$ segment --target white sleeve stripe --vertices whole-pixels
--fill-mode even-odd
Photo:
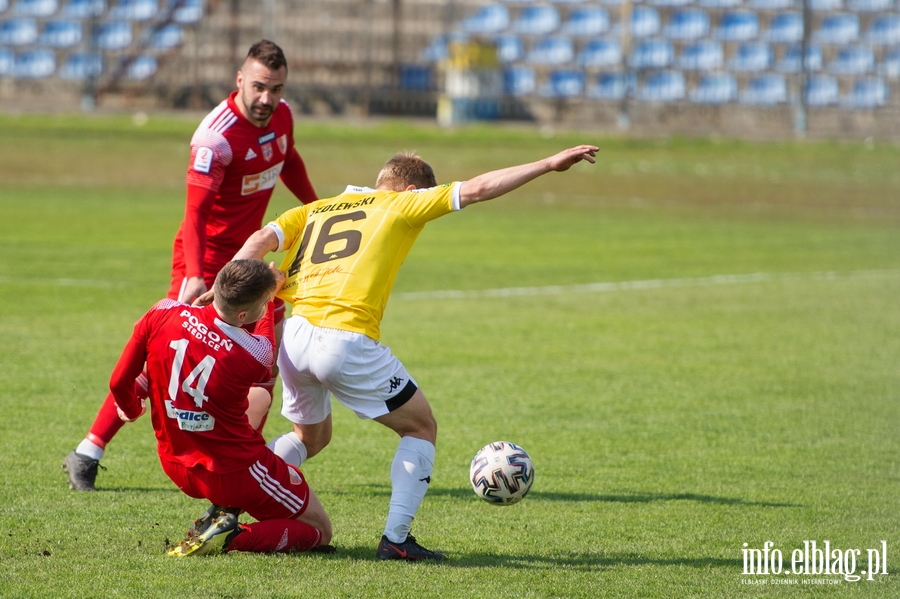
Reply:
[[[456,182],[458,183],[454,183],[452,194],[452,207],[454,211],[458,211],[462,209],[460,205],[461,182]]]
[[[271,228],[277,236],[278,242],[278,246],[275,252],[280,252],[284,251],[284,247],[285,237],[283,231],[278,224],[274,222],[269,222],[266,226]]]

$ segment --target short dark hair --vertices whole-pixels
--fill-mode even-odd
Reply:
[[[398,153],[385,163],[376,181],[376,188],[389,187],[395,190],[404,188],[412,184],[418,189],[424,189],[433,187],[437,185],[433,169],[427,162],[413,152],[406,151]]]
[[[242,259],[229,262],[220,271],[215,279],[214,288],[216,300],[220,302],[223,307],[236,312],[252,308],[273,291],[277,284],[276,276],[265,261],[257,259]]]
[[[252,59],[260,63],[273,71],[277,71],[283,67],[287,70],[287,62],[284,54],[281,48],[273,42],[263,39],[251,46],[246,59]]]

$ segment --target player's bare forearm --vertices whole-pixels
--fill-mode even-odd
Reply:
[[[241,248],[233,258],[234,260],[241,259],[261,259],[268,253],[277,250],[279,244],[277,234],[269,227],[264,227],[250,236]]]
[[[535,162],[519,165],[485,173],[463,182],[460,189],[460,206],[464,207],[469,204],[497,198],[547,173],[555,171],[560,172],[567,170],[573,165],[583,160],[592,163],[596,162],[594,158],[599,147],[590,145],[582,145],[564,150],[554,155]]]

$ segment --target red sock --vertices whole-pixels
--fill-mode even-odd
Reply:
[[[310,525],[296,520],[288,519],[276,519],[239,525],[240,533],[233,537],[227,547],[227,551],[239,551],[269,553],[276,552],[285,553],[306,551],[318,545],[321,539],[321,532]]]
[[[108,444],[125,423],[118,416],[114,395],[109,393],[101,406],[89,431],[88,439],[103,448]],[[147,398],[148,380],[144,372],[135,381],[135,395],[139,398]]]

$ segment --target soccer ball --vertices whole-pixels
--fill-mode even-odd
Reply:
[[[523,448],[513,443],[502,441],[497,441],[484,446],[475,454],[470,467],[470,481],[476,495],[489,503],[502,506],[515,504],[523,499],[531,488],[534,481],[535,473],[531,458]]]

